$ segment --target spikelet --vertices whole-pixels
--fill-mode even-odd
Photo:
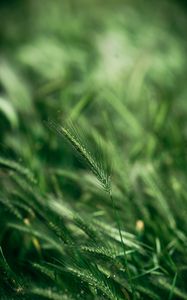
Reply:
[[[110,193],[111,189],[110,176],[110,169],[103,153],[99,150],[97,152],[97,157],[93,154],[90,151],[86,146],[77,132],[74,126],[69,126],[69,128],[64,127],[57,124],[53,121],[49,120],[51,121],[46,122],[47,126],[51,129],[58,133],[60,135],[65,137],[80,156],[84,160],[91,170],[96,177],[101,186],[105,189],[104,190]]]

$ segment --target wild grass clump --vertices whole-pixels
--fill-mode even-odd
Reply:
[[[37,300],[41,299],[60,300],[124,300],[170,300],[187,299],[187,201],[186,172],[187,166],[186,147],[187,141],[186,66],[186,17],[185,6],[175,1],[124,1],[120,0],[103,2],[89,1],[34,0],[26,2],[16,1],[0,1],[0,38],[1,42],[0,77],[0,285],[0,300]]]

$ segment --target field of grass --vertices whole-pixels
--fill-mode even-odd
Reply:
[[[187,85],[187,13],[185,1],[75,0],[27,0],[1,0],[0,5],[0,300],[7,300],[124,300],[174,300],[187,299]]]

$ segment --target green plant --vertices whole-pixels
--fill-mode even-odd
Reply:
[[[62,300],[88,299],[133,300],[166,299],[170,300],[187,299],[187,270],[186,245],[187,241],[186,134],[187,130],[186,77],[186,12],[172,1],[111,1],[101,3],[96,0],[88,1],[32,0],[24,4],[19,0],[10,2],[1,1],[0,19],[3,24],[0,28],[1,49],[0,72],[0,288],[0,299],[31,300],[43,299]]]

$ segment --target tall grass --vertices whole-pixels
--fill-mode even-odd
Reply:
[[[0,23],[1,54],[0,67],[0,294],[0,299],[44,299],[61,300],[65,299],[156,300],[166,299],[170,300],[187,299],[187,257],[186,245],[187,241],[186,134],[187,130],[186,77],[186,12],[174,1],[133,1],[108,1],[104,3],[97,1],[37,1],[24,2],[18,1],[0,3]]]

